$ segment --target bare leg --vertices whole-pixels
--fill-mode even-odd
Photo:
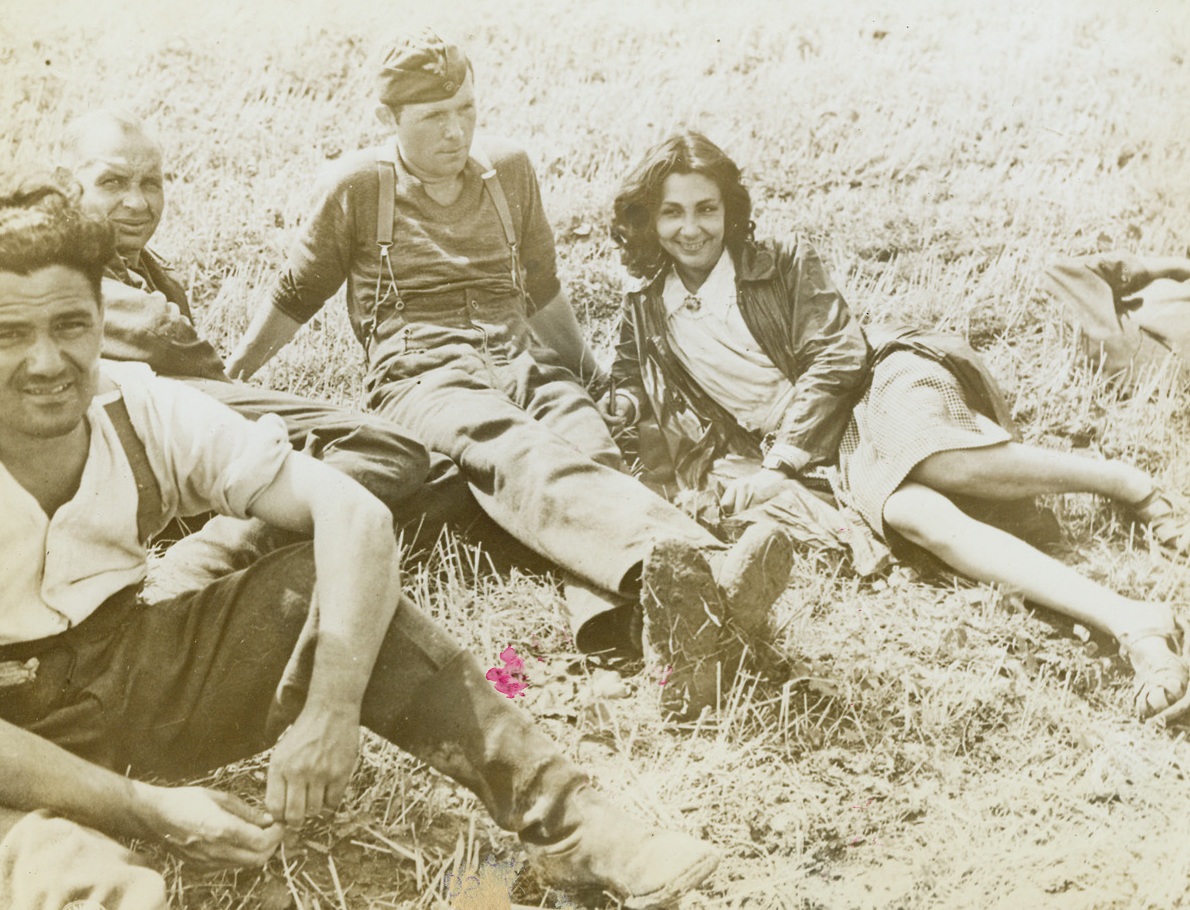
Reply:
[[[1119,638],[1146,629],[1173,629],[1172,614],[1166,606],[1128,599],[1088,578],[1015,537],[968,516],[941,493],[918,483],[906,482],[888,499],[883,510],[886,524],[957,571],[976,580],[1004,585],[1020,592],[1031,601]],[[1129,656],[1135,671],[1143,676],[1156,666],[1167,661],[1170,650],[1164,638],[1148,636],[1132,645]],[[1150,704],[1157,711],[1178,698],[1182,692],[1174,692],[1165,704]]]
[[[1154,482],[1144,471],[1118,461],[1098,461],[1067,453],[1043,449],[1010,442],[984,448],[941,452],[927,457],[910,472],[909,480],[943,493],[962,494],[997,500],[1022,499],[1044,494],[1079,492],[1094,493],[1126,503],[1138,503],[1154,489]]]

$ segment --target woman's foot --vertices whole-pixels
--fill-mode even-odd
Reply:
[[[1139,620],[1130,630],[1116,632],[1122,656],[1128,659],[1134,671],[1134,709],[1139,719],[1171,722],[1190,710],[1190,695],[1187,690],[1190,679],[1190,669],[1182,655],[1185,643],[1185,630],[1166,610],[1148,605],[1151,618]]]
[[[1154,484],[1151,491],[1141,499],[1127,503],[1127,508],[1133,521],[1147,527],[1155,540],[1163,546],[1181,555],[1190,555],[1190,504],[1180,495],[1164,491]]]

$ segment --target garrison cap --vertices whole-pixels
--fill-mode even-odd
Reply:
[[[457,45],[446,41],[431,30],[426,29],[416,34],[399,37],[384,48],[376,74],[376,85],[378,100],[391,106],[442,101],[455,95],[465,80],[469,66],[467,57]]]

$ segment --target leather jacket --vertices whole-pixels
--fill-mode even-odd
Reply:
[[[872,355],[864,333],[831,280],[815,250],[807,241],[798,239],[788,243],[747,243],[733,257],[740,314],[764,353],[793,382],[795,394],[776,431],[767,440],[745,427],[701,389],[674,355],[668,342],[662,293],[666,272],[642,281],[626,294],[613,373],[617,387],[633,395],[639,404],[640,454],[645,472],[662,485],[673,479],[684,489],[698,488],[712,460],[729,451],[758,458],[769,444],[792,445],[810,454],[813,463],[832,463],[853,407],[867,386]],[[692,413],[701,429],[693,432]]]

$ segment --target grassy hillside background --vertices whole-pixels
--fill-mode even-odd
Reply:
[[[382,34],[425,21],[463,38],[476,64],[482,128],[523,140],[537,165],[569,293],[598,348],[607,354],[622,279],[605,227],[615,184],[645,147],[681,124],[703,129],[743,165],[755,195],[760,236],[802,232],[816,241],[853,307],[871,322],[893,319],[965,333],[1001,377],[1028,440],[1141,463],[1174,490],[1190,491],[1187,387],[1160,375],[1129,400],[1114,399],[1075,358],[1072,336],[1037,286],[1052,257],[1115,248],[1184,255],[1190,242],[1190,4],[1117,0],[762,2],[511,0],[484,2],[225,3],[0,1],[0,106],[6,162],[44,159],[65,121],[97,104],[124,104],[156,123],[167,151],[169,206],[155,245],[188,277],[202,331],[228,351],[263,297],[325,161],[376,139],[364,63]],[[550,580],[518,575],[464,583],[479,555],[448,544],[433,565],[410,573],[412,592],[491,663],[507,644],[541,657],[528,705],[619,801],[644,817],[713,839],[730,857],[690,907],[835,908],[1169,908],[1189,903],[1190,748],[1182,731],[1152,731],[1128,719],[1129,684],[1111,642],[1071,636],[1069,628],[1025,611],[1011,592],[919,579],[905,570],[862,584],[844,568],[801,561],[781,606],[783,644],[801,674],[783,686],[739,684],[715,722],[677,732],[656,720],[656,685],[642,674],[620,684],[582,669],[570,674],[557,593]],[[199,876],[166,860],[177,905],[198,908],[432,907],[443,870],[463,856],[516,857],[515,842],[472,813],[474,801],[371,739],[349,802],[335,819],[294,834],[263,874]],[[1186,563],[1164,557],[1090,496],[1054,502],[1069,534],[1070,560],[1129,595],[1169,601],[1189,615]],[[353,403],[362,361],[337,299],[259,378],[278,387]],[[217,783],[262,796],[260,762],[214,774]],[[558,899],[523,873],[516,899],[552,908]]]

